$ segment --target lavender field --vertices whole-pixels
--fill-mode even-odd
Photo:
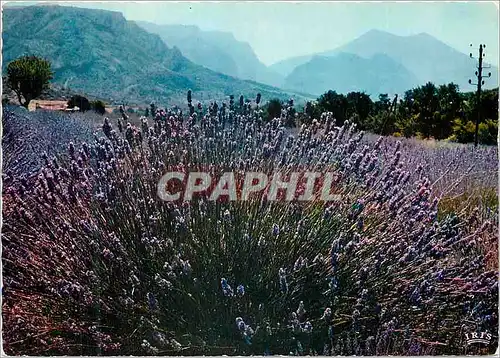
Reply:
[[[240,109],[228,108],[217,112],[199,108],[193,116],[176,110],[151,108],[151,116],[132,126],[124,112],[122,118],[105,119],[95,114],[64,114],[48,111],[28,112],[12,105],[3,108],[2,264],[3,268],[3,348],[8,355],[402,355],[493,354],[498,340],[498,148],[379,136],[359,131],[348,122],[337,128],[332,113],[324,113],[310,124],[299,124],[295,130],[288,129],[292,108],[285,108],[280,117],[265,123],[260,107],[253,102]],[[164,202],[157,197],[157,184],[166,169],[226,171],[288,171],[299,167],[305,170],[335,172],[335,186],[341,201],[211,201],[201,197],[189,202]],[[490,346],[466,346],[464,332],[493,332]]]

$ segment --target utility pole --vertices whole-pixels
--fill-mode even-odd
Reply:
[[[475,148],[478,144],[478,129],[481,118],[482,111],[481,104],[481,93],[482,85],[484,85],[483,77],[491,77],[491,73],[488,73],[488,76],[482,76],[482,72],[483,68],[491,68],[489,67],[483,67],[483,57],[486,55],[482,52],[486,46],[485,44],[480,44],[479,49],[478,68],[477,66],[478,71],[474,72],[477,77],[477,84],[472,83],[472,80],[469,79],[469,84],[477,85],[477,98],[476,102],[477,108],[477,114],[475,130]],[[469,57],[473,58],[472,52]],[[472,47],[472,43],[470,46]]]

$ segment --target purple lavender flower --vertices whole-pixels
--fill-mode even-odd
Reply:
[[[224,278],[221,279],[221,284],[224,296],[229,297],[235,296],[234,295],[233,291],[230,285],[228,284],[226,279]]]
[[[304,333],[311,334],[313,329],[313,328],[312,324],[308,321],[306,322],[305,322],[302,328],[302,330]]]
[[[158,302],[154,295],[152,293],[148,292],[147,294],[148,304],[150,310],[154,311],[158,310]]]
[[[237,295],[241,297],[244,296],[245,292],[245,290],[244,286],[240,284],[240,285],[237,286]]]
[[[279,283],[281,292],[286,293],[288,292],[288,284],[287,282],[285,270],[282,268],[280,268],[279,271]]]
[[[272,232],[274,236],[278,236],[280,232],[280,230],[279,226],[275,223],[276,224],[273,224]]]

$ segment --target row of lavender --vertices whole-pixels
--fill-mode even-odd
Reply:
[[[140,127],[106,120],[101,134],[82,144],[69,143],[67,152],[40,156],[41,167],[36,176],[11,177],[3,191],[4,348],[10,354],[317,354],[455,354],[464,352],[464,333],[477,329],[493,332],[498,331],[497,223],[474,209],[438,219],[439,200],[444,191],[433,192],[433,183],[445,174],[446,166],[430,167],[445,160],[445,149],[430,157],[435,149],[418,150],[418,145],[381,138],[372,141],[347,123],[337,128],[330,113],[311,126],[304,126],[292,137],[284,125],[287,115],[266,124],[260,120],[258,107],[244,113],[213,113],[200,116],[180,116],[178,112],[158,110],[152,122],[145,119]],[[211,202],[201,198],[191,203],[164,203],[156,197],[157,182],[168,167],[189,170],[210,168],[213,172],[290,170],[298,166],[312,171],[334,170],[341,201],[332,203],[312,202]],[[491,172],[494,150],[484,148],[472,154],[466,149],[450,149],[453,157],[461,153],[471,160],[477,156],[487,159],[476,179],[486,187],[497,179]],[[462,172],[456,169],[450,183],[459,180]],[[13,112],[8,115],[6,119],[15,122],[19,116]]]

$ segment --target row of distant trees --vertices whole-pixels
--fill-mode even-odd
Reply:
[[[341,125],[347,120],[356,123],[359,128],[376,134],[412,137],[442,139],[465,143],[474,141],[475,127],[479,105],[482,113],[482,119],[479,125],[479,142],[485,144],[493,144],[497,142],[498,126],[498,88],[482,92],[480,103],[477,103],[477,98],[474,92],[460,93],[458,85],[452,83],[445,85],[437,86],[430,82],[422,86],[414,88],[405,92],[402,98],[395,97],[391,98],[386,94],[380,94],[378,100],[374,101],[365,92],[351,92],[346,95],[339,94],[334,91],[329,91],[320,96],[315,102],[307,102],[299,117],[301,122],[310,122],[324,112],[332,112],[336,120],[337,125]],[[273,98],[266,107],[269,118],[279,116],[283,102]]]
[[[332,112],[338,125],[342,125],[346,120],[356,123],[359,128],[376,134],[426,138],[445,139],[464,143],[474,141],[475,123],[479,107],[482,113],[482,120],[479,126],[479,142],[485,144],[493,144],[497,142],[498,124],[498,89],[483,91],[479,104],[474,93],[460,93],[457,85],[452,83],[445,85],[437,86],[430,82],[422,86],[406,91],[402,98],[391,98],[386,94],[381,94],[375,102],[365,92],[351,92],[346,95],[339,94],[332,90],[323,94],[314,102],[307,102],[299,115],[299,122],[310,122],[315,118],[319,118],[322,112]],[[53,75],[50,62],[36,56],[24,56],[9,63],[7,67],[7,85],[17,96],[20,104],[27,107],[30,101],[40,96],[48,87]],[[82,112],[92,109],[101,114],[105,114],[105,104],[101,101],[90,102],[86,97],[76,95],[67,102],[70,108],[79,107]],[[280,117],[283,107],[290,109],[290,102],[282,102],[277,99],[272,99],[263,106],[269,119]],[[188,99],[190,110],[194,110],[188,92]],[[231,97],[230,107],[234,105],[234,97]],[[257,103],[261,101],[259,93]]]

